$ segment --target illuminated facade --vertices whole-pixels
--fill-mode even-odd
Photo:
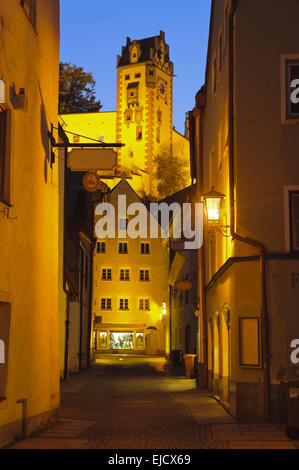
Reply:
[[[293,2],[213,0],[205,85],[196,96],[196,104],[189,123],[193,154],[192,163],[201,194],[218,191],[224,195],[219,224],[206,221],[203,248],[200,255],[201,266],[199,338],[199,356],[200,379],[238,418],[281,421],[286,420],[286,402],[281,380],[296,377],[299,367],[291,362],[291,341],[298,336],[299,328],[298,315],[299,293],[295,273],[299,271],[298,244],[298,216],[299,172],[298,159],[299,137],[297,126],[292,125],[298,121],[298,105],[289,103],[290,94],[286,92],[290,86],[289,76],[295,80],[299,62],[299,41],[296,33],[299,5]],[[216,219],[216,204],[210,218]]]
[[[159,238],[134,239],[128,238],[110,238],[98,239],[94,253],[93,300],[93,348],[95,353],[119,352],[145,354],[160,354],[169,353],[168,300],[168,280],[169,258],[167,244]],[[120,182],[109,194],[108,201],[116,208],[119,195],[125,195],[127,199],[127,205],[141,201],[124,177]],[[149,223],[151,215],[147,210]],[[133,217],[128,216],[127,224]],[[116,221],[119,214],[116,209]],[[100,216],[96,216],[96,223]],[[163,307],[166,311],[163,316]]]
[[[153,174],[155,170],[154,158],[159,155],[173,155],[179,158],[183,167],[189,170],[189,141],[174,129],[172,120],[173,110],[173,65],[169,58],[169,47],[165,42],[165,33],[161,31],[159,36],[133,41],[127,38],[126,46],[122,47],[121,55],[117,57],[117,85],[116,112],[109,112],[74,114],[66,114],[62,116],[65,123],[64,130],[79,134],[72,137],[77,142],[88,142],[81,135],[108,142],[122,142],[126,146],[118,150],[118,162],[114,174],[117,178],[107,180],[107,184],[111,187],[115,186],[124,171],[127,175],[133,188],[138,194],[157,195],[156,184]]]
[[[1,92],[0,107],[0,339],[5,345],[5,358],[0,363],[0,446],[31,432],[40,426],[55,420],[59,402],[59,382],[58,321],[59,303],[63,296],[62,287],[58,282],[62,272],[62,252],[58,250],[59,226],[59,179],[57,159],[51,163],[48,134],[51,123],[57,128],[59,65],[59,0],[27,1],[12,0],[0,3],[1,30],[0,61]]]

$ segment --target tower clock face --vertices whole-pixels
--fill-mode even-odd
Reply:
[[[160,97],[165,98],[166,96],[166,82],[162,80],[159,80],[158,85],[158,90]]]

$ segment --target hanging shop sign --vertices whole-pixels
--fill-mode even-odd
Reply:
[[[101,182],[100,177],[94,172],[87,172],[83,177],[83,182],[82,180],[83,186],[88,192],[93,192],[99,189]]]
[[[112,171],[116,167],[117,161],[117,154],[113,149],[109,148],[103,149],[81,148],[77,148],[68,153],[68,167],[73,171],[90,171],[94,170],[103,171]]]

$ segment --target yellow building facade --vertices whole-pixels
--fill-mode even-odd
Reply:
[[[0,447],[15,439],[24,436],[40,426],[54,420],[59,406],[59,339],[58,330],[59,304],[62,294],[58,286],[58,278],[62,278],[62,253],[58,251],[59,180],[57,159],[51,164],[48,133],[52,124],[57,127],[59,63],[59,0],[47,0],[27,1],[12,0],[0,3],[0,78],[0,241],[0,341],[5,347],[5,356],[0,358]]]
[[[159,238],[132,238],[122,237],[98,239],[94,253],[93,300],[92,306],[93,312],[93,353],[107,353],[111,352],[143,354],[162,354],[169,353],[169,319],[167,315],[169,301],[168,286],[169,252],[167,244]],[[116,227],[119,219],[118,208],[118,196],[126,196],[127,207],[133,203],[142,203],[135,192],[124,177],[110,193],[107,200],[115,208]],[[143,206],[147,215],[149,228],[151,216],[147,209]],[[126,219],[128,224],[133,217],[129,214]],[[101,218],[96,215],[95,225]]]
[[[298,365],[291,360],[291,342],[298,337],[298,285],[295,280],[299,267],[296,216],[299,177],[298,156],[299,136],[297,127],[298,115],[288,103],[288,73],[298,69],[299,43],[295,32],[299,6],[293,1],[280,2],[264,1],[239,2],[228,0],[213,0],[205,83],[197,95],[190,125],[193,141],[193,166],[197,172],[197,182],[201,196],[205,198],[211,190],[219,192],[222,199],[218,222],[205,220],[204,241],[200,254],[200,268],[199,363],[200,383],[209,387],[216,397],[226,405],[234,416],[244,419],[286,422],[287,402],[281,381],[294,379],[298,374]]]
[[[64,130],[79,135],[73,135],[70,139],[75,141],[88,142],[84,137],[77,137],[81,135],[106,142],[116,142],[126,144],[118,150],[117,167],[112,174],[101,173],[102,177],[109,177],[107,184],[112,188],[119,180],[123,171],[127,175],[133,188],[138,194],[157,196],[157,183],[154,177],[156,166],[155,160],[156,156],[171,155],[178,157],[189,175],[189,142],[185,137],[173,129],[173,64],[169,58],[169,47],[165,41],[165,35],[162,30],[158,36],[137,40],[127,39],[126,45],[122,47],[121,55],[117,56],[117,77],[116,112],[109,112],[74,114],[66,114],[62,116],[64,123]],[[189,176],[186,185],[190,183]]]

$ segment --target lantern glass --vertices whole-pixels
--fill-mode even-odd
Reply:
[[[220,222],[220,216],[221,198],[219,197],[206,197],[205,201],[206,209],[206,213],[208,222]]]

